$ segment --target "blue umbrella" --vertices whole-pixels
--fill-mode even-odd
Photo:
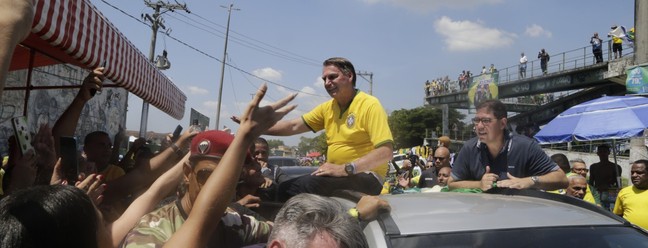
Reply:
[[[534,136],[541,143],[559,143],[568,142],[573,140],[584,141],[607,139],[624,139],[633,137],[642,136],[645,129],[648,128],[648,98],[636,96],[605,96],[600,98],[593,100],[574,106],[560,114],[546,125]]]

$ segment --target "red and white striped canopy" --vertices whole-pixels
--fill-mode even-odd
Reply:
[[[106,74],[107,78],[148,102],[176,119],[181,119],[184,114],[186,96],[159,70],[105,17],[87,0],[36,0],[36,11],[31,36],[23,43],[61,61],[78,65],[88,68],[94,68],[100,65],[103,61],[107,61]]]

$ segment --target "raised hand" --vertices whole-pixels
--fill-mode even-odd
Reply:
[[[33,185],[36,179],[37,175],[37,164],[38,156],[36,155],[34,150],[29,150],[23,155],[19,154],[11,173],[10,183],[8,187],[9,191],[13,191],[29,187]]]
[[[38,133],[34,137],[33,146],[39,156],[38,157],[38,166],[47,169],[52,169],[56,161],[56,154],[54,146],[54,139],[52,135],[51,128],[49,128],[47,124],[42,124],[39,129]]]
[[[79,98],[82,100],[87,101],[92,98],[96,92],[101,90],[103,85],[103,81],[105,80],[104,71],[103,67],[96,68],[85,78],[77,96]]]
[[[103,199],[103,193],[107,185],[103,183],[104,176],[95,174],[91,174],[84,178],[80,177],[80,179],[74,186],[84,191],[88,195],[95,205],[99,205]]]
[[[254,137],[258,137],[266,130],[273,126],[278,121],[291,111],[295,109],[296,105],[285,106],[296,97],[296,93],[290,95],[281,99],[278,101],[266,106],[259,107],[259,103],[264,97],[267,90],[267,85],[264,83],[258,90],[252,101],[248,105],[244,113],[240,118],[240,130],[248,130],[247,135]]]

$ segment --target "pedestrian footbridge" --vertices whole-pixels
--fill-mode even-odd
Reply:
[[[614,59],[611,50],[611,45],[608,41],[608,49],[604,49],[604,62],[596,63],[589,46],[551,55],[546,74],[542,73],[539,60],[527,61],[526,77],[521,77],[518,65],[500,69],[492,75],[498,89],[498,98],[506,104],[509,111],[519,113],[509,118],[509,122],[514,126],[527,124],[542,125],[554,118],[558,114],[572,106],[605,95],[625,95],[625,68],[633,65],[633,49],[625,46],[624,51],[629,51],[620,58]],[[467,109],[471,106],[469,94],[469,89],[459,89],[459,84],[451,81],[449,92],[425,96],[425,102],[429,105],[438,105],[447,104],[450,108]],[[479,77],[473,75],[473,79]]]

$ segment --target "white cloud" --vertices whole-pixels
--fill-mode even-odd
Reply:
[[[209,111],[211,111],[216,112],[218,104],[218,101],[205,101],[204,103],[203,101],[203,106]],[[221,106],[222,108],[222,105]]]
[[[209,93],[210,92],[206,89],[201,88],[196,86],[189,86],[188,89],[190,94],[201,95],[205,95]]]
[[[546,30],[541,26],[536,24],[534,24],[526,28],[525,34],[531,37],[537,37],[544,36],[548,38],[550,38],[552,37],[552,33],[550,31]]]
[[[282,79],[282,72],[269,67],[265,67],[267,68],[257,69],[253,71],[252,70],[252,74],[258,77],[266,79],[274,82],[278,81]]]
[[[444,16],[434,22],[434,27],[436,32],[444,37],[444,41],[449,51],[470,51],[493,48],[504,47],[511,45],[517,37],[516,34],[497,29],[484,26],[481,22],[463,21],[454,21],[448,17]]]
[[[476,8],[482,5],[492,5],[496,4],[503,3],[503,0],[435,0],[360,0],[363,2],[370,5],[375,4],[388,4],[393,5],[398,7],[402,7],[412,11],[419,12],[428,12],[440,9],[446,7],[455,9]]]

